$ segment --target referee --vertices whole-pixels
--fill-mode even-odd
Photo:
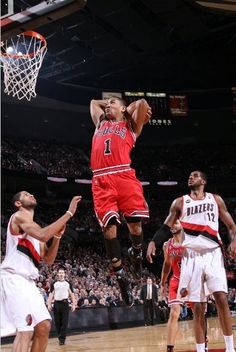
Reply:
[[[64,345],[66,337],[69,315],[69,306],[68,299],[70,295],[72,303],[71,310],[74,311],[76,304],[74,296],[73,289],[70,283],[65,280],[65,269],[61,267],[58,270],[57,275],[58,279],[51,285],[50,292],[47,304],[50,312],[52,309],[52,302],[54,299],[54,304],[53,308],[55,325],[58,336],[59,341],[59,345]]]

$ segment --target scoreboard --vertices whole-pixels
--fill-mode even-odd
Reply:
[[[126,91],[121,93],[109,92],[103,92],[103,99],[107,98],[113,95],[121,97],[129,104],[134,101],[142,98],[146,99],[148,103],[152,109],[152,117],[149,123],[150,125],[163,126],[171,126],[173,120],[177,117],[188,117],[188,100],[187,95],[183,94],[169,94],[162,92],[142,92]]]
[[[200,120],[202,120],[202,116],[212,116],[219,112],[220,113],[225,114],[227,121],[229,116],[236,116],[236,87],[232,87],[230,88],[191,91],[181,92],[150,92],[140,91],[108,92],[103,92],[103,97],[104,99],[114,95],[124,99],[128,104],[136,100],[144,98],[152,108],[152,116],[149,122],[150,125],[160,127],[165,127],[177,125],[185,126],[192,123],[195,127],[198,125]],[[233,117],[232,123],[235,125],[235,117]]]
[[[152,117],[149,123],[150,125],[161,126],[172,126],[172,118],[179,117],[188,117],[188,103],[187,96],[183,94],[173,95],[175,94],[169,94],[161,92],[124,92],[123,95],[128,104],[129,103],[140,98],[145,98],[152,109]]]
[[[146,92],[148,93],[140,92],[135,93],[133,92],[124,92],[124,97],[128,104],[129,103],[140,98],[145,98],[152,109],[153,117],[155,116],[156,118],[158,117],[160,118],[169,116],[168,115],[168,106],[167,102],[166,95],[165,93],[158,93]]]

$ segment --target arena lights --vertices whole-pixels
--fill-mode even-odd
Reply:
[[[124,95],[128,97],[130,96],[131,97],[145,97],[143,96],[150,97],[166,97],[166,93],[160,92],[136,92],[130,91],[132,92],[124,92]]]
[[[47,180],[58,183],[63,183],[68,181],[68,179],[67,178],[57,177],[47,177]],[[157,184],[161,186],[173,186],[178,184],[178,182],[176,181],[158,181]],[[90,179],[74,179],[74,182],[80,184],[85,184],[89,185],[92,184],[92,180]],[[148,181],[141,181],[142,186],[149,186],[150,184],[150,182]]]
[[[67,178],[55,177],[47,177],[47,180],[54,182],[60,183],[67,182]]]
[[[146,181],[142,181],[141,184],[144,186],[150,185],[150,182]]]
[[[124,92],[125,97],[126,96],[135,97],[144,97],[145,95],[145,93],[143,92],[134,92],[130,91],[132,92]]]
[[[166,93],[159,93],[151,92],[147,92],[146,95],[148,97],[166,97]]]
[[[158,181],[157,184],[161,186],[174,186],[178,184],[178,182],[176,181]]]
[[[74,180],[76,183],[83,184],[92,184],[92,180],[84,179],[76,179]]]

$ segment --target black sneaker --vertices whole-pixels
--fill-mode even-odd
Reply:
[[[132,307],[134,303],[133,297],[131,291],[131,286],[129,281],[123,268],[116,273],[117,278],[117,282],[118,282],[122,298],[122,299],[124,302],[128,307]]]
[[[131,262],[131,271],[134,276],[136,280],[141,280],[142,274],[142,251],[140,250],[139,254],[135,254],[132,247],[131,246],[128,250],[129,257]]]

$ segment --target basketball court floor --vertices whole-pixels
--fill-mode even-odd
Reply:
[[[48,343],[47,352],[108,352],[166,352],[166,324],[160,324],[154,326],[130,328],[126,329],[103,331],[101,332],[81,333],[70,336],[67,337],[66,344],[59,347],[57,338],[50,338]],[[191,352],[195,351],[195,346],[193,332],[193,322],[191,320],[179,322],[179,330],[175,347],[175,352]],[[208,318],[208,324],[209,352],[221,352],[225,351],[224,346],[222,333],[219,325],[218,318]],[[2,345],[1,352],[11,352],[12,344]],[[233,317],[234,337],[236,343],[236,317]]]

